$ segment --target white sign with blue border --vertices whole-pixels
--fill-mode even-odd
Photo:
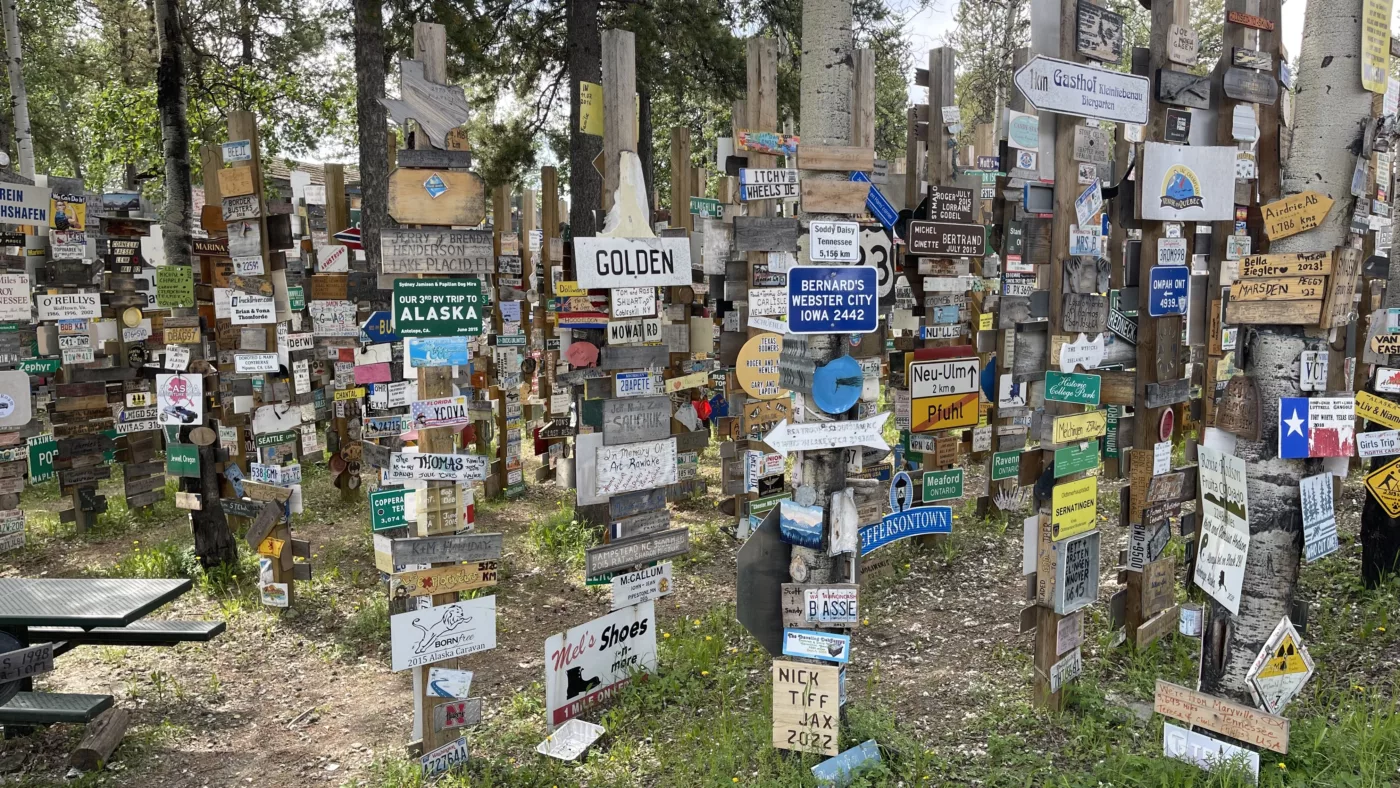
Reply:
[[[788,332],[798,334],[835,333],[871,333],[878,329],[878,271],[872,267],[796,266],[788,271]]]
[[[1189,296],[1190,271],[1187,266],[1153,266],[1150,271],[1149,280],[1149,316],[1156,317],[1186,314]]]
[[[784,629],[784,636],[782,654],[789,656],[815,659],[843,664],[849,662],[851,639],[849,635],[821,631],[794,629]]]

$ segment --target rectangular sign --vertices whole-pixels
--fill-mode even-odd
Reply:
[[[1287,718],[1271,715],[1259,710],[1158,679],[1156,683],[1154,711],[1169,717],[1206,728],[1228,737],[1287,755],[1290,723]]]
[[[985,228],[978,224],[944,223],[924,221],[911,221],[909,225],[909,254],[914,255],[945,257],[983,257],[985,253]]]
[[[574,239],[574,257],[579,286],[586,289],[601,288],[652,286],[689,286],[692,280],[689,238],[629,238],[580,237]]]
[[[551,730],[564,722],[605,701],[630,682],[634,675],[643,676],[657,667],[657,624],[654,602],[648,601],[618,610],[548,638],[544,648],[547,727]]]
[[[489,474],[489,457],[471,454],[442,454],[395,452],[390,455],[390,473],[399,478],[426,480],[480,481],[486,479]]]
[[[797,266],[788,271],[788,329],[790,333],[869,333],[878,329],[878,273],[874,267],[837,267]]]
[[[773,708],[772,746],[779,749],[836,756],[839,751],[841,668],[831,665],[804,664],[783,660],[774,660],[772,668]]]
[[[480,279],[445,280],[441,279],[396,279],[393,288],[393,316],[395,333],[407,337],[477,336],[483,334],[485,301]]]
[[[392,670],[396,672],[496,648],[496,597],[492,595],[397,614],[390,617],[391,635]]]

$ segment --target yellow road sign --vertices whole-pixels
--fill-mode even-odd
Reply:
[[[1391,518],[1400,517],[1400,459],[1397,459],[1368,474],[1365,480],[1366,487]]]
[[[1400,429],[1400,404],[1396,404],[1369,392],[1362,391],[1356,393],[1355,415],[1360,418],[1382,424],[1393,429]]]

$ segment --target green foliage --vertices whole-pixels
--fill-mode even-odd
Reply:
[[[583,566],[584,550],[598,541],[593,528],[577,517],[572,504],[562,500],[554,512],[531,521],[528,533],[528,544],[542,561],[576,567]]]

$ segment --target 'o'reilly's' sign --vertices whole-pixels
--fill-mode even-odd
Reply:
[[[575,259],[579,287],[587,289],[653,286],[684,286],[692,283],[689,238],[621,238],[581,237],[574,239]]]

